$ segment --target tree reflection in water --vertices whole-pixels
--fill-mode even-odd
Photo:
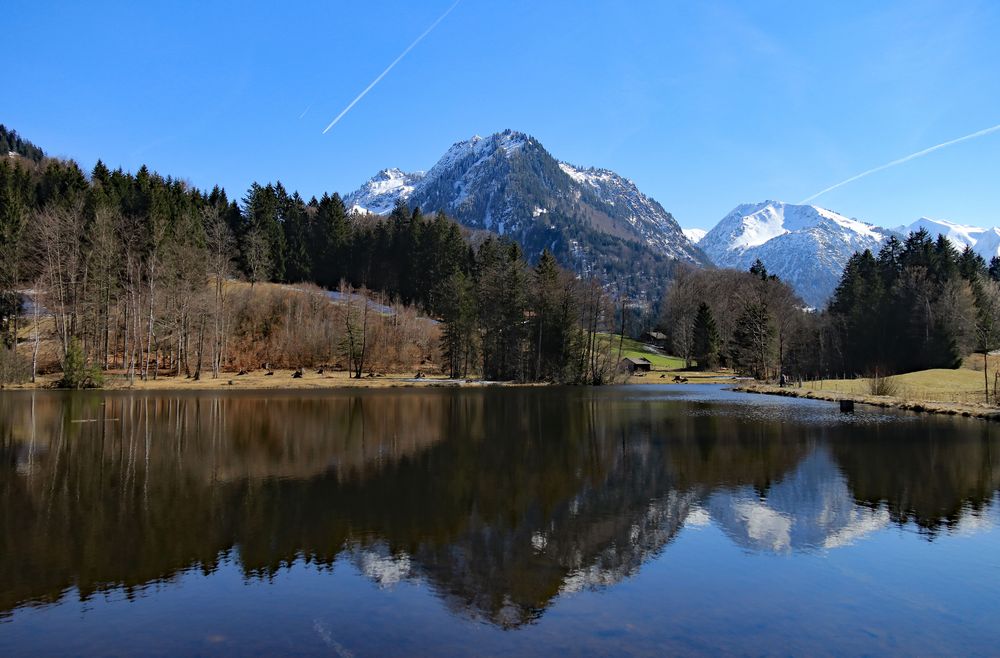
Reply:
[[[344,559],[381,586],[412,578],[429,583],[453,612],[510,628],[531,622],[563,592],[614,585],[664,550],[686,523],[715,523],[739,546],[760,551],[832,550],[891,524],[914,524],[926,538],[975,525],[1000,490],[1000,446],[988,423],[859,415],[848,423],[826,408],[787,403],[772,417],[756,408],[611,389],[497,389],[265,394],[0,394],[0,499],[4,518],[0,546],[0,611],[57,601],[73,590],[83,599],[115,587],[129,593],[195,568],[211,574],[224,559],[235,559],[247,578],[265,578],[302,559],[324,569]]]

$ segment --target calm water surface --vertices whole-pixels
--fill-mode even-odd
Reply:
[[[0,656],[22,655],[521,655],[808,654],[1000,655],[1000,428],[984,422],[863,410],[843,416],[830,403],[734,394],[713,386],[196,394],[124,394],[0,393]]]

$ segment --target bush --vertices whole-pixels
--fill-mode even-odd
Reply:
[[[30,377],[30,364],[27,359],[19,355],[12,349],[0,347],[0,386],[11,384],[17,384],[26,382]]]
[[[79,340],[75,338],[71,342],[65,358],[62,364],[63,375],[57,385],[61,388],[77,389],[92,388],[99,388],[103,383],[103,378],[99,368],[95,366],[88,366]]]
[[[894,397],[899,395],[899,387],[897,382],[894,378],[881,375],[876,370],[868,380],[868,384],[869,394],[876,396],[887,396]]]

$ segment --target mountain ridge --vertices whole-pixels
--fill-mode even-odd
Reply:
[[[717,266],[747,270],[758,258],[773,273],[789,283],[809,306],[820,307],[826,303],[838,283],[845,264],[853,253],[867,249],[874,251],[894,232],[817,206],[768,201],[738,205],[699,241],[699,245]]]
[[[707,256],[685,236],[678,222],[657,201],[642,193],[632,181],[608,169],[575,165],[556,159],[532,136],[509,129],[486,137],[477,136],[453,143],[425,174],[385,169],[344,198],[346,207],[382,214],[400,201],[428,212],[443,211],[470,228],[487,230],[515,239],[532,259],[547,247],[562,261],[580,273],[600,272],[606,280],[632,276],[631,270],[640,269],[632,287],[647,288],[676,262],[709,265]]]
[[[948,220],[936,219],[924,216],[907,225],[898,227],[896,232],[906,235],[921,229],[925,229],[935,238],[939,235],[944,235],[957,249],[961,250],[968,246],[981,256],[988,262],[995,256],[1000,256],[1000,228],[994,227],[984,227],[960,224]]]

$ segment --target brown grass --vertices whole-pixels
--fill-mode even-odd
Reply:
[[[416,380],[416,372],[396,373],[358,379],[350,378],[346,371],[327,371],[320,375],[311,370],[306,370],[301,378],[292,378],[293,370],[274,370],[272,375],[267,375],[265,371],[259,370],[242,375],[224,372],[218,379],[212,379],[210,372],[197,381],[191,378],[164,375],[144,381],[137,378],[131,385],[124,374],[119,372],[108,373],[105,377],[105,390],[189,390],[193,391],[234,390],[261,390],[361,388],[423,387],[446,386],[481,386],[481,382],[452,380],[440,375],[431,375]],[[54,388],[60,377],[59,373],[39,376],[35,384],[10,385],[7,389],[37,389]]]
[[[985,402],[983,372],[963,367],[955,370],[943,369],[935,369],[897,375],[890,378],[896,388],[895,395],[887,396],[906,401],[925,401],[967,404],[979,404]],[[844,393],[854,395],[871,394],[871,382],[867,377],[850,380],[820,380],[803,383],[803,388],[819,392],[836,393]],[[992,398],[994,379],[991,371],[990,380],[990,392]]]

